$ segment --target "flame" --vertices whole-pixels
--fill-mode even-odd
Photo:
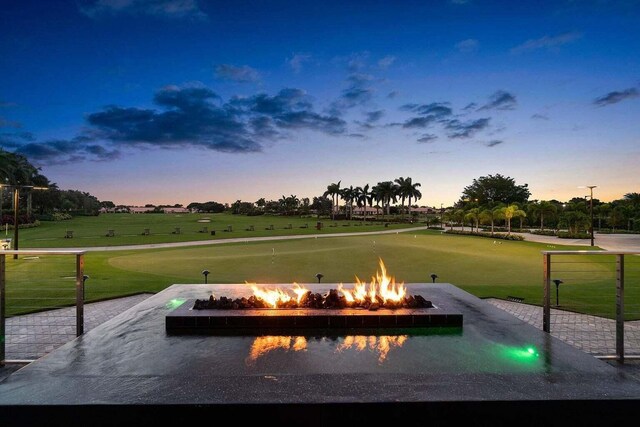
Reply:
[[[259,358],[270,352],[280,349],[287,351],[292,350],[296,352],[301,351],[305,351],[307,346],[307,341],[305,337],[301,336],[294,337],[290,336],[262,336],[260,337],[256,337],[252,344],[249,355],[245,360],[247,365],[254,365]]]
[[[277,288],[272,290],[270,289],[263,289],[259,288],[255,285],[251,285],[255,296],[274,308],[277,308],[278,303],[285,303],[289,302],[292,298],[286,292],[282,290]]]
[[[338,288],[338,292],[342,294],[348,304],[358,304],[367,302],[372,304],[378,302],[380,298],[385,304],[389,301],[396,302],[401,302],[404,298],[406,294],[406,289],[403,282],[396,283],[393,276],[388,275],[386,267],[382,259],[379,259],[379,269],[369,283],[362,281],[356,276],[355,278],[356,282],[353,289],[344,289],[343,284],[339,284]],[[290,289],[292,295],[286,290],[277,288],[273,289],[264,288],[260,288],[255,284],[251,284],[252,289],[255,297],[261,299],[266,304],[274,308],[287,303],[295,298],[296,302],[300,304],[303,297],[309,290],[294,282],[294,287]]]

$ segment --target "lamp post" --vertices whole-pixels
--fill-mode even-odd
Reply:
[[[559,304],[559,285],[563,283],[563,281],[559,279],[554,279],[553,282],[556,286],[556,305],[558,308]]]
[[[598,187],[594,185],[587,185],[589,186],[579,187],[582,188],[586,188],[590,189],[590,228],[589,226],[590,234],[590,246],[594,247],[594,231],[593,224],[594,220],[593,211],[593,189]]]
[[[208,282],[207,278],[210,273],[207,269],[203,270],[201,274],[205,275],[204,276],[204,283],[207,284]]]
[[[443,203],[441,203],[440,212],[440,228],[443,228]]]
[[[433,272],[430,276],[432,280],[432,283],[435,283],[437,278],[439,278],[437,277],[439,276],[434,273]]]
[[[19,226],[18,222],[19,218],[19,197],[20,189],[43,190],[47,190],[47,187],[38,187],[30,185],[7,185],[3,184],[1,187],[13,188],[14,192],[14,237],[12,243],[12,249],[17,250],[19,249]],[[14,253],[13,259],[18,259],[18,255]]]

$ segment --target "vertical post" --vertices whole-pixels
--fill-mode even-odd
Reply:
[[[84,274],[84,254],[77,254],[76,257],[76,335],[81,336],[84,331],[84,282],[83,278]]]
[[[14,238],[12,244],[12,249],[17,250],[19,249],[18,245],[19,229],[19,187],[16,186],[14,189]],[[13,257],[14,259],[18,259],[18,255],[16,252]]]
[[[6,258],[4,254],[0,254],[0,366],[4,366],[6,355],[5,351],[6,347],[6,340],[5,317],[6,311],[5,307],[6,299],[5,291],[6,287],[5,288],[6,279],[5,275],[6,261],[5,263]]]
[[[593,209],[593,186],[590,186],[590,246],[594,247],[594,229],[593,224],[594,220]]]
[[[624,362],[624,255],[619,253],[616,257],[616,354],[618,362]]]
[[[550,333],[551,322],[550,307],[550,298],[551,266],[551,253],[543,253],[543,284],[544,288],[543,305],[543,331],[549,333]]]

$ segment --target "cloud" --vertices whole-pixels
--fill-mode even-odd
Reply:
[[[374,111],[368,112],[366,114],[366,122],[369,123],[373,123],[378,121],[382,118],[384,114],[384,110],[378,110]]]
[[[396,61],[396,57],[394,56],[388,55],[378,60],[377,64],[379,68],[383,69],[387,69],[389,67]]]
[[[486,143],[484,144],[488,147],[493,147],[504,143],[504,141],[500,140],[493,140]]]
[[[423,117],[417,117],[409,119],[402,124],[402,127],[407,129],[416,128],[424,128],[428,127],[436,121],[436,116],[430,115]]]
[[[531,116],[531,119],[538,120],[542,120],[546,121],[550,120],[548,116],[546,115],[536,113]]]
[[[615,104],[628,99],[632,99],[638,97],[640,94],[636,88],[630,88],[620,91],[616,91],[610,92],[600,97],[596,98],[593,102],[596,106],[602,107]]]
[[[556,48],[574,42],[582,37],[582,33],[578,32],[569,32],[553,36],[546,35],[537,39],[530,39],[519,45],[514,47],[509,51],[513,54],[518,54],[540,49],[549,49]]]
[[[3,133],[0,133],[0,147],[5,148],[16,148],[29,142],[35,141],[35,138],[33,134],[29,132],[7,132]]]
[[[310,61],[311,55],[307,54],[297,53],[290,58],[286,60],[287,64],[291,67],[294,73],[298,73],[302,70],[304,63]]]
[[[450,120],[445,123],[445,129],[449,131],[448,137],[453,139],[466,138],[472,137],[478,132],[487,128],[490,123],[490,118],[479,118],[479,119],[463,122],[457,119]]]
[[[478,109],[477,111],[488,110],[492,109],[501,110],[511,110],[515,109],[517,102],[515,95],[512,94],[503,90],[499,90],[492,94],[489,99],[489,102]]]
[[[21,123],[15,121],[11,121],[3,118],[4,117],[0,117],[0,128],[20,128],[22,127]]]
[[[396,98],[399,94],[399,92],[397,91],[392,91],[388,93],[387,96],[388,99],[392,99]]]
[[[474,39],[467,39],[457,43],[455,46],[456,49],[462,53],[468,53],[476,51],[478,48],[479,44],[478,40]]]
[[[439,119],[448,116],[452,115],[452,109],[450,108],[448,103],[430,103],[428,104],[406,104],[400,107],[400,110],[405,111],[409,111],[417,113],[423,115],[432,115]]]
[[[92,143],[90,139],[83,137],[77,137],[70,140],[50,140],[42,142],[30,142],[17,148],[16,152],[24,155],[36,163],[59,164],[64,164],[72,162],[85,160],[104,161],[112,160],[120,157],[120,151],[116,149],[110,150],[100,145]]]
[[[120,14],[141,15],[147,15],[157,17],[176,19],[194,19],[203,20],[208,17],[200,8],[197,0],[80,0],[79,5],[80,11],[91,18],[97,19],[103,16],[112,16]]]
[[[416,141],[419,143],[432,143],[436,141],[438,137],[436,135],[432,134],[424,134]]]
[[[227,64],[221,64],[215,67],[215,75],[218,79],[243,83],[250,83],[260,81],[260,75],[258,71],[246,65],[240,67]]]
[[[372,75],[360,73],[351,73],[347,79],[347,86],[342,92],[338,99],[332,103],[329,110],[332,115],[339,115],[347,110],[357,106],[367,104],[372,98],[375,90],[372,88],[374,79]]]

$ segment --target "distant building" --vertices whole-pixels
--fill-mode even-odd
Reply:
[[[158,207],[152,206],[128,206],[130,212],[135,214],[142,213],[152,212]],[[190,213],[189,209],[182,207],[159,207],[159,209],[163,209],[164,213],[170,214],[185,213]]]

